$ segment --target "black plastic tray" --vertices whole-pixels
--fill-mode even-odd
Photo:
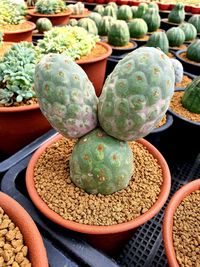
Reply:
[[[30,147],[26,146],[26,155],[20,151],[4,163],[4,169],[9,169],[4,175],[1,182],[1,190],[15,199],[26,209],[38,226],[44,240],[47,251],[50,267],[72,267],[76,266],[107,267],[125,266],[130,267],[163,267],[167,266],[167,261],[164,250],[162,240],[162,221],[165,208],[168,201],[156,217],[137,229],[133,236],[124,247],[120,254],[113,257],[106,255],[90,246],[84,239],[83,235],[65,229],[51,222],[38,211],[31,202],[26,190],[25,181],[25,170],[34,150],[44,142],[44,135],[38,141],[33,142]],[[171,195],[184,184],[200,177],[200,152],[189,155],[186,162],[182,156],[182,161],[177,162],[172,156],[174,152],[173,148],[166,151],[164,155],[166,159],[171,159],[168,161],[172,176],[172,182]],[[17,158],[22,153],[23,157]],[[56,132],[51,133],[53,136]]]

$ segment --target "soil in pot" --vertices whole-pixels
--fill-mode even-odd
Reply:
[[[160,128],[162,126],[167,122],[167,118],[166,113],[163,118],[161,120],[156,126],[156,128]]]
[[[0,58],[3,57],[4,54],[10,49],[13,44],[13,42],[3,42],[2,46],[1,44],[0,47]]]
[[[134,41],[128,42],[128,44],[124,46],[116,46],[110,45],[107,41],[107,39],[106,39],[101,42],[103,42],[109,45],[112,49],[112,55],[121,55],[132,51],[137,48],[137,44]]]
[[[185,44],[180,45],[182,46],[176,47],[169,47],[169,49],[175,51],[182,50],[186,50],[187,49],[187,45]]]
[[[157,31],[151,32],[146,33],[149,35],[150,35],[156,32],[164,32],[164,30],[159,28],[160,29],[155,30]]]
[[[187,52],[183,52],[179,54],[180,58],[184,59],[183,60],[188,62],[189,63],[194,64],[200,66],[200,61],[199,63],[195,61],[193,61],[187,58],[186,53]]]
[[[149,35],[145,35],[144,37],[138,38],[130,38],[130,40],[136,42],[138,46],[139,47],[145,45],[149,38]]]
[[[192,80],[189,76],[185,75],[183,75],[183,78],[181,82],[180,83],[176,83],[175,86],[177,88],[186,88],[187,85],[192,82]]]

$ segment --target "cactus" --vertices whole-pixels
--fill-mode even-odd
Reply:
[[[96,5],[94,9],[93,8],[93,12],[96,12],[103,16],[104,10],[104,6],[102,5]]]
[[[170,46],[173,47],[177,47],[181,46],[184,42],[185,40],[185,36],[184,32],[181,28],[177,27],[173,27],[171,28],[166,32],[169,43]]]
[[[151,132],[164,115],[168,107],[174,91],[175,77],[173,66],[168,56],[158,49],[150,47],[141,47],[126,55],[123,59],[119,61],[112,73],[108,76],[103,87],[98,106],[98,116],[100,125],[107,134],[124,141],[135,140],[144,136]]]
[[[171,61],[173,65],[175,74],[175,83],[180,83],[182,81],[183,77],[183,72],[184,72],[182,63],[178,60],[173,58],[170,58]]]
[[[136,18],[137,11],[138,7],[136,6],[131,6],[132,16],[133,19]]]
[[[184,22],[180,24],[179,27],[181,29],[182,29],[185,35],[185,41],[191,41],[195,39],[197,35],[197,31],[194,25],[193,25],[190,23]]]
[[[62,0],[37,0],[36,5],[35,3],[36,12],[42,14],[55,14],[59,13],[64,12],[68,9],[67,8],[64,1]]]
[[[156,32],[152,34],[149,38],[146,44],[147,47],[155,47],[159,48],[166,54],[168,54],[169,50],[169,44],[167,36],[165,32]]]
[[[95,22],[95,23],[97,27],[98,31],[101,23],[102,17],[99,13],[95,12],[91,12],[89,16],[87,17],[91,19]]]
[[[96,35],[98,34],[98,30],[96,25],[94,21],[92,19],[88,18],[83,18],[78,21],[78,25],[76,26],[83,27],[85,29],[90,33]]]
[[[118,10],[117,15],[117,19],[119,20],[123,20],[127,21],[132,19],[132,14],[131,7],[127,5],[121,5]]]
[[[104,9],[103,16],[110,16],[114,18],[115,20],[117,17],[117,13],[114,7],[110,6],[111,5],[107,5]]]
[[[185,89],[184,94],[182,98],[182,103],[183,107],[184,107],[191,112],[195,113],[200,114],[200,80],[200,76],[197,76],[190,84],[189,83]]]
[[[138,18],[139,19],[134,19],[132,20],[128,23],[130,35],[131,38],[140,38],[144,37],[147,33],[148,29],[146,22],[142,19]]]
[[[34,6],[37,0],[27,0],[27,6]]]
[[[131,150],[127,142],[121,141],[114,138],[108,135],[102,130],[97,128],[85,136],[79,139],[74,148],[70,160],[70,176],[73,183],[84,190],[89,193],[96,194],[100,193],[104,195],[111,194],[124,188],[127,186],[130,180],[133,173],[133,155]]]
[[[152,2],[150,4],[149,2],[148,8],[150,9],[151,8],[156,9],[159,13],[159,8],[157,4],[158,3]]]
[[[148,5],[145,3],[140,3],[137,9],[136,16],[136,18],[142,18],[148,9]]]
[[[148,27],[148,32],[152,32],[157,30],[160,26],[161,20],[160,16],[157,10],[155,9],[149,9],[145,14],[143,17],[143,18],[145,21]]]
[[[97,124],[97,107],[98,99],[96,96],[94,87],[81,67],[68,57],[58,54],[49,54],[44,56],[36,66],[34,81],[36,94],[42,111],[49,121],[51,125],[67,138],[76,138],[80,137],[94,129]]]
[[[75,19],[70,19],[68,23],[68,25],[69,25],[73,27],[78,25],[78,21]]]
[[[129,30],[128,26],[126,22],[122,20],[116,20],[112,25],[109,30],[108,33],[108,42],[110,45],[117,46],[124,46],[128,44],[130,37]]]
[[[185,18],[185,16],[184,5],[181,3],[177,3],[168,16],[168,21],[170,22],[179,24],[183,22]]]
[[[106,5],[111,6],[116,10],[116,13],[118,9],[118,5],[114,2],[110,2]]]
[[[198,39],[196,40],[189,45],[186,52],[186,57],[191,60],[196,62],[200,62],[200,39]]]
[[[48,18],[39,18],[36,22],[36,27],[38,31],[43,33],[43,32],[51,30],[53,26],[51,22]]]
[[[200,15],[194,15],[190,17],[188,21],[189,23],[193,24],[193,27],[194,25],[197,31],[197,33],[200,33]]]
[[[73,4],[66,6],[72,10],[72,14],[75,15],[77,15],[84,14],[85,10],[84,4],[80,2],[75,3],[77,4]]]
[[[102,19],[100,23],[98,31],[99,35],[104,36],[106,36],[107,35],[110,28],[115,21],[116,20],[112,17],[108,16],[104,16],[103,18],[102,16]]]

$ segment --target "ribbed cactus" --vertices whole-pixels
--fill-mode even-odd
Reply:
[[[38,31],[43,33],[43,32],[51,30],[53,26],[51,22],[48,18],[39,18],[36,22],[36,27]]]
[[[85,190],[86,192],[95,194],[99,193],[104,195],[111,194],[126,187],[130,180],[133,173],[133,155],[131,150],[127,142],[121,141],[114,138],[108,135],[100,129],[95,129],[87,135],[82,137],[77,143],[74,148],[70,160],[70,176],[73,182],[79,187]]]
[[[95,23],[97,27],[98,31],[101,23],[102,17],[99,13],[95,12],[91,12],[89,16],[87,17],[91,19],[95,22]]]
[[[175,83],[180,83],[182,81],[183,77],[183,72],[184,72],[182,63],[178,60],[173,58],[170,58],[171,62],[172,62],[175,74]]]
[[[159,13],[159,9],[158,4],[157,4],[154,2],[150,2],[148,6],[149,10],[151,8],[156,9]]]
[[[200,15],[194,15],[190,17],[188,21],[190,23],[194,25],[198,33],[200,33]]]
[[[148,10],[143,17],[143,18],[145,21],[148,27],[148,32],[152,32],[157,30],[160,26],[161,22],[161,19],[159,14],[157,10],[152,8]]]
[[[76,26],[83,27],[85,29],[90,33],[96,35],[98,34],[98,30],[96,25],[94,21],[92,19],[88,18],[83,18],[78,21],[78,25]]]
[[[108,42],[110,45],[117,46],[124,46],[128,44],[130,37],[130,35],[128,26],[126,22],[122,20],[116,20],[112,25],[109,30],[108,33]]]
[[[138,18],[136,16],[138,7],[136,6],[131,6],[132,16],[132,18]]]
[[[131,19],[132,19],[132,14],[131,7],[127,5],[121,5],[118,10],[117,15],[117,19],[119,20],[123,20],[127,21]]]
[[[120,60],[111,74],[107,78],[102,90],[102,93],[99,99],[98,110],[98,114],[99,122],[104,131],[110,135],[121,140],[136,140],[146,135],[152,131],[159,121],[164,115],[168,107],[174,91],[175,78],[173,66],[168,56],[158,49],[150,47],[141,47],[130,53]]]
[[[43,113],[47,118],[53,127],[59,131],[64,136],[71,138],[77,138],[93,130],[97,125],[97,106],[98,100],[95,93],[94,87],[81,67],[75,63],[72,59],[60,54],[48,54],[43,57],[36,67],[35,72],[35,90],[40,107]]]
[[[152,34],[149,38],[146,44],[147,47],[152,47],[159,48],[166,54],[168,54],[169,50],[169,44],[168,39],[165,32],[156,32]]]
[[[68,25],[73,26],[73,27],[78,25],[78,20],[74,19],[70,19],[68,23]]]
[[[184,94],[182,98],[182,105],[188,110],[194,113],[200,114],[200,76],[197,76],[185,89]]]
[[[187,58],[191,60],[196,62],[200,62],[200,39],[196,39],[195,41],[188,46],[186,53]]]
[[[195,27],[190,23],[184,22],[180,24],[179,27],[181,29],[182,29],[185,35],[185,41],[191,41],[195,39],[197,35],[197,31]]]
[[[166,32],[169,43],[169,46],[173,47],[177,47],[181,46],[184,42],[185,40],[185,36],[184,32],[181,28],[177,27],[173,27],[171,28]]]
[[[117,17],[117,12],[115,8],[109,5],[105,7],[103,12],[103,16],[110,16],[114,18],[115,20]]]
[[[102,5],[96,5],[93,11],[94,12],[96,12],[100,14],[101,15],[103,15],[104,11],[104,6]]]
[[[115,21],[116,20],[112,17],[108,16],[104,16],[103,18],[102,16],[102,19],[100,23],[98,31],[99,35],[104,36],[106,36],[107,35],[110,28]]]
[[[131,38],[140,38],[144,37],[147,33],[148,29],[146,22],[142,19],[138,18],[139,19],[134,19],[132,20],[128,23],[130,35]]]
[[[75,4],[68,5],[68,9],[69,7],[72,11],[72,14],[75,15],[79,15],[84,14],[85,10],[84,4],[80,2],[78,2]]]
[[[136,16],[138,18],[142,18],[148,9],[148,5],[145,3],[140,3],[137,9]]]
[[[170,13],[168,17],[168,21],[170,22],[179,24],[183,22],[185,18],[185,16],[184,5],[181,3],[177,3]]]

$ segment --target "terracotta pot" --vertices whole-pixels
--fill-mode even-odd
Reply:
[[[29,106],[13,107],[0,107],[0,151],[1,151],[7,154],[12,154],[14,153],[26,145],[27,145],[32,141],[46,132],[52,128],[41,112],[38,104],[34,104]]]
[[[111,55],[112,51],[111,47],[108,45],[102,42],[98,42],[96,43],[104,47],[107,51],[104,55],[98,57],[85,60],[77,60],[76,62],[81,66],[88,76],[91,82],[93,83],[96,93],[97,96],[100,96],[102,89],[105,77],[106,67],[107,62],[107,58]]]
[[[128,222],[110,226],[96,226],[86,225],[71,221],[66,220],[56,213],[49,208],[45,202],[41,199],[36,190],[33,176],[34,172],[34,168],[39,158],[46,148],[55,142],[61,139],[62,135],[58,135],[43,145],[35,152],[28,165],[26,173],[26,184],[29,195],[35,205],[47,218],[61,226],[71,230],[85,234],[85,236],[95,247],[99,248],[104,251],[111,253],[116,252],[123,243],[129,239],[137,227],[143,224],[149,220],[157,214],[163,206],[168,197],[170,189],[171,182],[171,178],[169,169],[167,164],[165,160],[158,150],[148,142],[143,139],[138,140],[138,142],[144,145],[149,151],[157,160],[162,169],[163,173],[163,183],[161,187],[161,191],[156,202],[154,204],[148,211],[137,218]]]
[[[12,31],[4,32],[3,40],[6,42],[19,42],[23,41],[32,42],[32,32],[36,27],[36,25],[32,22],[28,21],[24,22],[28,25],[29,25],[29,28],[21,29],[22,30]]]
[[[15,226],[18,226],[23,236],[26,246],[27,244],[30,262],[32,263],[32,267],[48,267],[48,261],[45,248],[43,242],[43,241],[37,228],[33,220],[32,219],[23,207],[17,202],[9,196],[1,192],[0,193],[0,206],[15,224]]]
[[[179,265],[176,258],[175,250],[174,250],[172,233],[173,227],[173,217],[175,212],[177,208],[185,197],[186,197],[193,192],[200,189],[200,178],[196,180],[191,182],[185,185],[175,193],[173,197],[171,199],[166,209],[164,218],[163,223],[163,235],[164,245],[168,262],[170,267],[179,267]]]
[[[44,14],[36,13],[35,9],[31,9],[27,11],[29,12],[28,13],[31,17],[31,21],[35,22],[40,18],[47,18],[52,22],[53,26],[64,25],[66,25],[69,20],[69,18],[72,12],[70,9],[65,12],[56,14]]]
[[[169,10],[170,8],[170,4],[168,3],[161,3],[159,2],[157,3],[159,7],[159,10]]]
[[[190,13],[192,8],[190,5],[185,5],[184,9],[186,10],[184,11]]]
[[[129,0],[117,0],[117,4],[120,5],[129,5]]]
[[[192,6],[190,12],[194,14],[200,14],[200,6]]]

